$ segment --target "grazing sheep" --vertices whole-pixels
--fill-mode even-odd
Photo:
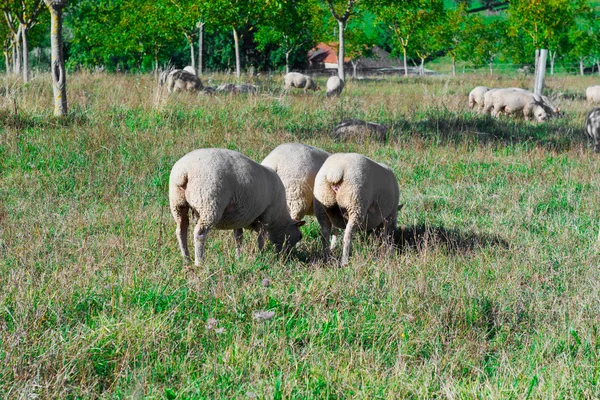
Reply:
[[[600,108],[594,108],[587,114],[585,122],[585,133],[590,139],[594,141],[594,150],[596,153],[600,153]]]
[[[471,91],[469,95],[469,109],[472,110],[477,105],[477,110],[480,114],[483,110],[484,106],[484,94],[490,90],[490,88],[483,86],[478,86]]]
[[[327,92],[327,97],[337,96],[341,94],[344,88],[345,84],[343,80],[337,76],[333,76],[328,79],[326,86]]]
[[[333,134],[336,139],[345,140],[351,139],[361,143],[365,137],[369,136],[381,142],[385,142],[388,129],[388,125],[383,125],[372,122],[368,122],[361,120],[354,119],[352,120],[345,120],[341,122],[334,128],[334,132]]]
[[[586,97],[588,102],[591,103],[600,103],[600,85],[596,85],[598,86],[591,86],[586,89]]]
[[[540,123],[547,120],[549,116],[540,96],[536,96],[531,93],[521,89],[516,89],[510,88],[508,89],[499,89],[486,92],[484,96],[484,112],[496,117],[503,113],[506,115],[517,115],[522,114],[527,121],[533,118]]]
[[[293,87],[296,88],[304,89],[305,94],[309,89],[316,91],[320,89],[310,76],[295,72],[290,72],[284,76],[285,88],[287,91]]]
[[[369,231],[374,230],[384,234],[387,238],[392,239],[396,228],[399,196],[399,187],[396,179],[391,169],[362,155],[354,153],[338,153],[330,156],[325,162],[315,177],[314,197],[324,208],[327,216],[326,225],[321,227],[327,244],[332,228],[345,228],[343,243],[342,266],[348,263],[351,247],[352,234],[358,229]],[[332,242],[332,248],[335,241],[335,235]]]
[[[183,70],[187,72],[197,76],[197,72],[195,68],[192,66],[186,66]]]
[[[250,93],[254,94],[258,92],[258,86],[249,84],[241,84],[237,85],[232,83],[226,83],[220,85],[216,88],[217,92],[226,93]]]
[[[318,148],[298,143],[288,143],[277,146],[260,164],[276,171],[284,184],[288,208],[292,219],[300,220],[307,215],[315,215],[321,226],[326,224],[326,216],[324,210],[314,199],[313,191],[316,174],[330,154]],[[323,245],[327,250],[328,242],[323,238]]]
[[[208,232],[212,229],[233,229],[237,245],[237,254],[241,251],[243,228],[259,231],[258,245],[263,249],[265,233],[278,251],[295,245],[302,237],[299,226],[304,225],[304,221],[296,221],[291,218],[287,209],[285,188],[277,174],[271,169],[260,165],[240,153],[225,149],[200,149],[188,153],[175,163],[170,174],[169,187],[170,210],[177,223],[176,233],[181,253],[186,262],[190,261],[187,243],[187,235],[190,209],[199,218],[194,231],[195,265],[200,265],[204,255],[204,245]]]
[[[167,88],[169,92],[187,91],[196,92],[202,90],[203,86],[200,80],[196,75],[184,70],[179,70],[177,69],[170,72],[166,78],[166,82]]]

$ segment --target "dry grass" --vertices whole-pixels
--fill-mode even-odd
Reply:
[[[183,95],[157,100],[152,76],[71,75],[68,88],[73,115],[61,122],[50,118],[51,88],[48,76],[40,76],[26,86],[3,77],[0,93],[0,321],[0,398],[247,398],[454,398],[595,398],[600,397],[598,315],[600,310],[598,250],[600,203],[599,158],[587,147],[581,130],[587,106],[579,95],[593,79],[561,76],[547,81],[551,93],[562,93],[566,118],[543,125],[503,119],[498,121],[469,114],[465,99],[472,86],[528,86],[515,78],[462,77],[381,81],[351,81],[343,98],[333,101],[320,94],[281,93],[278,79],[260,78],[264,91],[257,96],[198,97]],[[206,268],[192,272],[182,266],[167,205],[167,179],[173,163],[186,152],[199,147],[228,147],[260,160],[277,144],[297,140],[332,151],[357,151],[392,166],[398,176],[404,208],[399,215],[406,245],[397,251],[386,249],[370,238],[359,238],[349,267],[343,268],[321,262],[317,224],[312,218],[304,230],[305,238],[289,259],[277,259],[271,250],[257,252],[254,235],[248,235],[243,259],[236,260],[231,232],[217,232],[208,239]],[[361,118],[394,125],[388,144],[334,142],[327,134],[340,118]],[[274,318],[262,321],[252,318],[258,310],[275,311]],[[215,83],[227,77],[213,76]]]

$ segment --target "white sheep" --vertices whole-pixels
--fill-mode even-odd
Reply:
[[[265,234],[279,251],[293,246],[303,237],[298,227],[303,225],[305,221],[296,221],[291,218],[287,209],[285,189],[281,180],[273,170],[257,163],[237,152],[225,149],[200,149],[188,153],[175,163],[170,174],[169,187],[170,210],[177,223],[176,234],[181,252],[186,262],[190,261],[187,243],[187,234],[189,223],[189,210],[198,217],[194,231],[195,265],[200,265],[204,256],[204,244],[209,231],[213,229],[233,229],[237,245],[237,254],[241,252],[243,228],[259,231],[258,246],[263,249]]]
[[[374,230],[384,234],[388,239],[392,239],[397,225],[397,216],[399,197],[399,186],[392,170],[388,167],[359,154],[353,153],[338,153],[330,156],[325,162],[317,174],[315,180],[314,195],[316,200],[324,207],[327,217],[327,224],[322,228],[324,237],[328,241],[332,228],[345,228],[343,243],[342,265],[348,264],[349,259],[352,236],[357,229],[369,231]],[[332,246],[336,243],[334,235]]]
[[[305,94],[309,90],[321,90],[311,77],[300,73],[294,72],[290,72],[285,75],[284,79],[285,85],[285,89],[288,90],[292,88],[299,88],[304,89]]]
[[[326,86],[327,93],[327,97],[337,96],[341,94],[344,88],[345,84],[343,80],[337,76],[331,76],[328,80]]]
[[[197,72],[195,68],[192,66],[186,66],[183,70],[187,72],[197,76]]]
[[[585,122],[585,131],[586,135],[594,142],[594,150],[596,153],[600,153],[600,108],[594,108],[587,114]]]
[[[485,93],[484,98],[485,107],[484,112],[496,117],[503,113],[506,115],[523,115],[526,120],[534,119],[539,122],[545,121],[549,118],[549,114],[540,96],[537,96],[525,90],[517,88],[501,89],[491,90]]]
[[[277,146],[260,164],[274,169],[281,179],[285,188],[288,209],[292,218],[300,221],[305,215],[315,215],[320,225],[324,226],[327,218],[323,209],[314,199],[313,191],[316,174],[330,154],[323,150],[303,144],[295,143],[288,143]],[[328,243],[323,239],[324,248],[328,249]]]
[[[596,85],[598,86],[591,86],[586,89],[586,98],[589,103],[600,103],[600,85]]]
[[[468,98],[469,100],[469,109],[472,110],[476,105],[478,113],[483,111],[484,105],[484,94],[490,90],[490,88],[483,86],[478,86],[473,89],[470,93]]]

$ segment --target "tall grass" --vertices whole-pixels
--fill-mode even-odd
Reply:
[[[259,96],[175,96],[156,98],[154,77],[80,73],[69,78],[71,114],[65,121],[52,119],[50,76],[41,76],[24,86],[6,77],[1,82],[0,115],[0,397],[5,398],[475,398],[596,398],[600,396],[598,231],[600,211],[599,159],[586,144],[581,127],[588,107],[578,94],[593,80],[565,76],[547,81],[549,93],[564,94],[560,104],[566,118],[542,124],[477,116],[468,112],[466,97],[472,86],[528,86],[529,82],[513,78],[471,76],[447,78],[350,81],[341,99],[329,100],[323,94],[282,93],[279,78],[262,78]],[[276,144],[298,140],[333,152],[357,151],[393,167],[401,187],[403,246],[395,250],[382,247],[375,239],[359,236],[349,266],[342,268],[321,260],[318,225],[312,217],[303,229],[305,238],[289,258],[279,260],[270,248],[259,253],[252,234],[247,235],[243,257],[236,259],[232,232],[212,232],[208,239],[205,267],[186,270],[178,252],[167,197],[168,176],[173,163],[184,154],[199,147],[227,147],[261,161]],[[387,144],[335,142],[328,133],[341,118],[360,118],[392,125]],[[275,311],[271,320],[253,319],[254,311]],[[209,79],[217,83],[228,78],[216,74]]]

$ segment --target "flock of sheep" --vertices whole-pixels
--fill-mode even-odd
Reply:
[[[478,113],[485,113],[497,117],[502,114],[509,116],[522,116],[527,120],[534,120],[538,122],[542,122],[554,117],[561,117],[562,113],[558,107],[554,106],[546,96],[540,96],[521,88],[509,88],[493,89],[483,86],[477,86],[469,93],[469,107],[471,110],[476,109]],[[594,108],[587,114],[584,127],[584,132],[594,143],[595,152],[600,153],[600,108]],[[600,103],[600,86],[589,86],[586,91],[586,98],[589,103]]]
[[[351,249],[352,235],[358,230],[376,233],[389,243],[393,243],[397,225],[397,213],[399,209],[399,185],[391,169],[358,153],[340,153],[332,155],[318,148],[298,143],[287,143],[277,147],[259,164],[238,152],[225,149],[209,148],[192,151],[176,162],[172,169],[169,184],[170,210],[177,224],[176,234],[182,256],[187,263],[191,262],[187,243],[190,213],[197,219],[193,232],[196,266],[201,265],[204,255],[204,246],[208,233],[213,229],[233,229],[236,242],[236,253],[240,255],[244,228],[258,231],[258,245],[261,250],[267,237],[279,253],[288,250],[303,238],[299,228],[304,224],[303,217],[314,214],[320,226],[324,258],[329,260],[336,243],[336,229],[344,229],[341,265],[348,264]],[[504,88],[494,89],[478,86],[469,93],[469,108],[496,117],[500,115],[519,116],[539,122],[562,116],[560,109],[552,104],[548,98],[520,88]],[[203,86],[192,66],[180,70],[166,71],[160,75],[159,86],[166,86],[169,92],[188,91],[243,93],[256,93],[259,87],[252,85],[223,84],[217,87]],[[335,127],[334,135],[338,138],[350,138],[358,142],[366,135],[385,142],[388,126],[357,120],[346,120]],[[311,76],[293,72],[284,76],[285,89],[320,90]],[[588,113],[585,124],[585,133],[595,142],[595,151],[600,153],[600,108],[595,108]],[[335,76],[327,81],[327,96],[340,95],[344,87],[344,81]],[[600,102],[600,86],[592,86],[585,91],[589,102]]]
[[[176,234],[182,256],[187,263],[191,262],[187,241],[190,211],[197,219],[193,232],[196,266],[201,265],[204,255],[204,246],[208,233],[213,229],[233,229],[237,247],[236,254],[240,255],[244,228],[258,231],[258,245],[261,250],[267,237],[279,252],[289,250],[303,238],[299,229],[304,223],[303,216],[314,215],[320,225],[324,257],[329,260],[336,243],[336,229],[344,229],[342,265],[347,264],[350,256],[352,236],[358,230],[377,233],[390,243],[393,243],[399,208],[399,185],[391,169],[358,153],[338,153],[332,155],[318,148],[298,143],[287,143],[277,147],[259,164],[239,152],[216,148],[198,149],[187,154],[175,163],[170,174],[169,187],[170,210],[177,224]]]

